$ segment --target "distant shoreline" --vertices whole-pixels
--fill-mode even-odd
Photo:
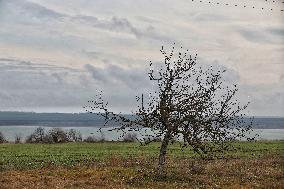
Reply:
[[[45,113],[23,112],[6,112],[0,111],[0,126],[31,126],[54,127],[104,127],[105,121],[103,117],[98,114],[80,113]],[[284,117],[276,117],[263,116],[259,117],[254,117],[254,121],[253,128],[256,129],[284,129]],[[134,116],[129,114],[124,115],[129,117]],[[107,126],[117,126],[113,123]],[[247,118],[249,122],[250,117]]]
[[[109,128],[114,126],[106,126],[90,125],[46,125],[36,124],[34,125],[0,125],[0,129],[2,127],[31,127],[50,127],[69,128],[69,127],[72,128],[89,127],[92,128]],[[280,130],[284,129],[284,127],[262,127],[264,128],[260,127],[254,127],[251,129],[265,129],[263,130],[268,129],[266,130],[271,129],[282,129]]]

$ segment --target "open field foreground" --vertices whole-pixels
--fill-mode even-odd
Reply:
[[[160,177],[157,173],[156,168],[159,143],[154,143],[147,146],[141,146],[137,143],[120,143],[116,142],[94,143],[38,144],[0,144],[0,189],[27,188],[165,188],[246,188],[283,188],[284,184],[284,141],[262,141],[260,142],[242,142],[234,144],[240,146],[239,151],[227,153],[225,159],[213,160],[202,160],[195,155],[191,149],[180,150],[178,144],[171,145],[167,161],[167,173],[164,177]]]

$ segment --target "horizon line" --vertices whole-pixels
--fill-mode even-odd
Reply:
[[[36,111],[1,111],[0,109],[0,113],[25,113],[42,114],[90,114],[90,113],[82,111],[83,112],[58,112],[54,111],[56,112],[52,112]],[[246,116],[244,117],[249,117],[266,118],[284,118],[284,116],[270,116],[256,115],[252,115],[250,116]],[[120,113],[122,114],[129,115],[133,115],[130,113]],[[97,113],[93,113],[93,114],[97,114],[100,112],[95,112]]]

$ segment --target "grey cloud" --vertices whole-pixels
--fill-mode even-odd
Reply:
[[[244,28],[240,28],[236,30],[241,34],[242,38],[243,37],[247,40],[256,43],[263,43],[277,44],[281,44],[283,40],[283,36],[280,34],[284,31],[277,29],[266,29],[266,30],[262,28],[256,29]],[[273,35],[271,34],[277,34],[277,36]]]
[[[16,111],[20,107],[29,106],[34,108],[38,106],[47,107],[51,105],[58,107],[80,106],[95,93],[95,89],[104,89],[107,96],[111,96],[114,105],[119,109],[134,106],[128,101],[142,90],[147,90],[150,84],[142,64],[144,57],[158,59],[151,50],[161,45],[171,43],[177,40],[182,40],[183,46],[202,53],[211,63],[213,57],[220,61],[212,64],[228,65],[239,70],[244,71],[250,76],[245,78],[243,73],[239,73],[234,70],[228,70],[223,78],[230,83],[247,82],[253,84],[247,88],[241,86],[244,102],[251,95],[254,114],[281,114],[281,94],[283,97],[283,75],[280,70],[283,56],[283,21],[276,13],[264,18],[254,11],[247,15],[246,9],[240,9],[240,14],[228,15],[228,10],[217,9],[221,11],[206,11],[210,7],[188,6],[188,1],[180,1],[173,6],[172,1],[157,1],[153,2],[137,1],[110,2],[106,1],[77,1],[73,0],[49,1],[23,0],[0,0],[0,31],[1,57],[23,56],[26,51],[28,56],[21,59],[4,58],[0,60],[0,108],[13,106]],[[258,81],[257,73],[266,69],[255,66],[258,60],[267,66],[267,72],[271,77],[266,78],[268,87],[258,86],[262,81]],[[82,66],[82,70],[62,66],[62,61]],[[42,62],[28,61],[29,57],[39,60],[45,60]],[[234,57],[234,61],[223,61],[229,57]],[[94,64],[84,65],[94,59]],[[253,44],[241,44],[245,40]],[[101,63],[101,68],[96,64]],[[272,72],[277,69],[277,73]]]
[[[64,72],[60,73],[53,73],[50,75],[58,81],[56,82],[61,84],[65,82],[64,79],[65,78],[68,76],[68,72]]]
[[[125,18],[121,18],[114,16],[110,19],[108,20],[100,19],[94,16],[76,15],[78,16],[71,17],[70,16],[71,20],[76,21],[90,25],[97,28],[104,29],[109,31],[121,33],[122,32],[132,34],[137,38],[147,38],[159,40],[162,40],[166,42],[173,42],[174,40],[169,37],[168,37],[157,32],[155,28],[151,25],[145,28],[138,28],[133,25],[129,20]]]
[[[250,108],[253,113],[256,114],[264,116],[283,116],[284,112],[283,108],[284,106],[284,99],[283,101],[284,92],[280,93],[275,93],[268,96],[262,96],[257,98],[253,98],[251,102]]]
[[[149,87],[150,85],[147,73],[145,69],[129,68],[127,69],[122,67],[118,65],[113,64],[109,63],[111,64],[107,64],[104,68],[101,68],[87,64],[85,66],[86,70],[88,70],[88,71],[96,81],[107,83],[111,85],[122,84],[126,86],[131,89],[135,89],[139,88],[141,89]]]
[[[83,70],[76,69],[65,67],[60,66],[56,66],[44,63],[35,63],[31,61],[26,61],[13,59],[3,58],[0,61],[0,86],[2,90],[21,90],[19,89],[28,90],[36,89],[43,90],[55,90],[60,87],[69,88],[74,87],[72,79],[78,77],[83,74],[85,74]]]
[[[115,63],[105,60],[103,68],[96,66],[88,64],[84,66],[91,76],[96,84],[96,90],[102,90],[105,98],[109,103],[112,109],[119,112],[129,112],[135,108],[135,102],[136,104],[135,96],[142,93],[147,94],[151,90],[152,84],[149,79],[146,71],[142,68],[138,68],[129,66],[130,67],[124,67],[120,64]]]
[[[0,3],[1,13],[0,14],[2,18],[8,18],[8,20],[11,16],[11,14],[15,16],[13,18],[17,17],[17,18],[12,20],[25,23],[41,22],[63,18],[64,15],[60,13],[53,10],[47,8],[41,5],[27,1],[23,0],[2,0]]]
[[[217,71],[225,71],[222,76],[223,80],[229,85],[236,84],[240,81],[240,77],[239,73],[235,70],[227,67],[223,64],[220,61],[216,60],[209,61],[202,58],[197,58],[199,59],[198,62],[199,66],[201,66],[204,70],[211,69],[211,67],[214,72]]]
[[[141,21],[152,24],[157,23],[159,23],[159,21],[155,19],[145,16],[136,16],[135,18],[140,21]]]
[[[282,88],[280,82],[279,84],[271,85],[245,85],[245,84],[240,87],[240,94],[241,92],[240,98],[244,100],[245,99],[249,100],[251,102],[249,106],[249,110],[251,111],[252,115],[269,116],[283,116],[284,111],[283,106],[284,108],[284,98],[283,100],[284,93],[283,86]]]
[[[58,82],[58,76],[57,78],[52,75],[52,74],[40,71],[34,72],[36,71],[20,70],[12,70],[8,71],[1,71],[0,82],[1,90],[7,90],[11,91],[18,90],[30,90],[34,89],[45,90],[54,90],[59,86],[62,84]]]
[[[78,21],[92,26],[95,27],[108,30],[110,31],[121,32],[125,32],[133,34],[137,37],[141,37],[141,34],[138,29],[133,26],[132,23],[125,18],[119,18],[114,16],[109,20],[98,19],[98,18],[94,16],[78,15],[77,16],[69,17],[74,21]]]
[[[279,82],[282,83],[284,83],[284,73],[282,73],[279,78]]]
[[[85,68],[93,78],[97,82],[104,85],[110,86],[119,86],[123,85],[130,90],[141,89],[141,90],[149,92],[149,89],[153,87],[153,83],[149,79],[148,74],[146,67],[140,67],[140,68],[123,65],[119,63],[114,64],[113,62],[108,61],[104,61],[104,67],[100,67],[88,64],[84,66]],[[239,73],[232,69],[229,69],[224,66],[220,64],[216,61],[210,64],[206,63],[202,60],[198,65],[205,69],[209,69],[211,65],[213,70],[228,70],[224,75],[223,79],[228,85],[232,85],[232,83],[237,83],[240,79]],[[155,69],[160,69],[160,63],[154,62]]]
[[[55,66],[47,64],[34,63],[31,61],[24,61],[6,58],[2,58],[0,62],[0,110],[3,110],[11,108],[16,108],[19,110],[24,107],[29,107],[33,108],[42,107],[67,107],[71,106],[80,107],[93,93],[92,88],[96,88],[93,83],[87,81],[91,79],[84,76],[87,75],[84,70],[69,69],[65,67]]]
[[[99,18],[95,16],[85,15],[75,15],[77,16],[70,15],[53,10],[43,6],[43,5],[23,0],[21,1],[13,0],[9,1],[5,0],[0,5],[2,13],[0,13],[0,19],[8,23],[17,23],[24,24],[23,28],[24,27],[35,25],[59,24],[71,22],[97,28],[100,29],[118,33],[126,33],[134,35],[138,39],[148,39],[161,40],[165,42],[174,42],[174,40],[166,35],[160,33],[151,25],[141,28],[134,25],[129,19],[115,16],[109,19]],[[2,33],[2,36],[8,40],[12,41],[26,43],[33,43],[25,40],[20,36],[20,41],[16,41],[18,36],[12,35],[8,32],[9,33]],[[44,42],[46,39],[39,39]],[[54,42],[56,46],[56,41],[54,41]],[[57,27],[58,25],[53,26]],[[56,29],[52,32],[56,31]],[[59,35],[58,33],[55,34]]]
[[[166,36],[162,35],[156,31],[155,27],[154,27],[151,25],[143,29],[138,29],[138,28],[133,26],[133,25],[130,21],[125,18],[112,17],[114,18],[110,19],[112,20],[105,23],[102,23],[102,26],[110,30],[111,31],[119,31],[117,32],[123,31],[134,34],[137,38],[150,38],[158,40],[163,40],[169,42],[175,41],[170,38]]]
[[[134,34],[137,38],[141,37],[141,33],[138,30],[138,29],[133,26],[127,19],[123,18],[121,18],[113,17],[111,20],[104,23],[101,23],[97,25],[104,28],[106,28],[111,31],[119,31],[117,32],[123,31],[128,32]]]
[[[71,19],[75,21],[79,21],[84,23],[93,25],[97,23],[99,23],[99,19],[98,18],[94,16],[82,15],[77,15],[69,18],[71,18]]]
[[[238,31],[240,32],[239,33],[247,40],[252,42],[261,43],[268,43],[272,41],[268,38],[268,36],[259,31],[253,30],[242,29]]]
[[[38,4],[33,3],[22,0],[21,1],[17,1],[16,5],[17,5],[23,9],[29,12],[34,16],[38,17],[40,19],[48,19],[53,18],[55,19],[63,17],[64,15],[60,13],[42,6]],[[11,0],[8,1],[11,2]],[[15,4],[12,5],[15,6]]]
[[[147,88],[151,85],[150,84],[146,70],[137,68],[130,68],[128,69],[122,68],[116,65],[110,65],[108,69],[109,69],[110,74],[117,78],[119,78],[120,81],[124,83],[129,87],[134,89],[141,88]]]
[[[82,50],[81,52],[87,56],[87,57],[97,59],[101,57],[103,53],[95,51]]]
[[[95,80],[103,82],[107,82],[110,81],[106,78],[108,78],[108,74],[106,73],[105,73],[104,69],[90,65],[91,64],[88,64],[84,65],[85,68],[91,75]]]
[[[282,28],[269,28],[271,29],[267,29],[267,31],[274,35],[278,35],[282,37],[283,39],[284,37],[284,29]]]
[[[60,71],[77,72],[81,72],[80,70],[71,68],[70,67],[58,66],[53,65],[44,63],[37,63],[29,61],[22,60],[9,58],[0,58],[0,71],[13,71],[18,70],[22,71],[26,70],[31,71],[35,70],[46,71],[50,71],[55,70]]]
[[[193,16],[193,20],[197,21],[208,22],[226,22],[232,20],[227,16],[218,14],[214,14],[204,13],[202,14],[197,14]]]

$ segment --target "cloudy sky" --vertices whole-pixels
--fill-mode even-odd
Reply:
[[[251,115],[264,116],[284,116],[284,14],[282,1],[262,0],[212,0],[211,4],[188,0],[59,0],[0,0],[0,110],[47,112],[83,112],[82,106],[100,90],[104,91],[105,96],[116,110],[127,112],[132,109],[135,101],[135,96],[142,92],[147,92],[152,86],[147,77],[148,62],[152,60],[157,62],[161,60],[160,49],[163,44],[168,49],[174,42],[178,45],[188,48],[193,54],[198,53],[199,63],[226,67],[229,70],[226,77],[239,85],[239,99],[244,102],[251,101],[249,111]],[[231,4],[235,2],[238,6]]]

